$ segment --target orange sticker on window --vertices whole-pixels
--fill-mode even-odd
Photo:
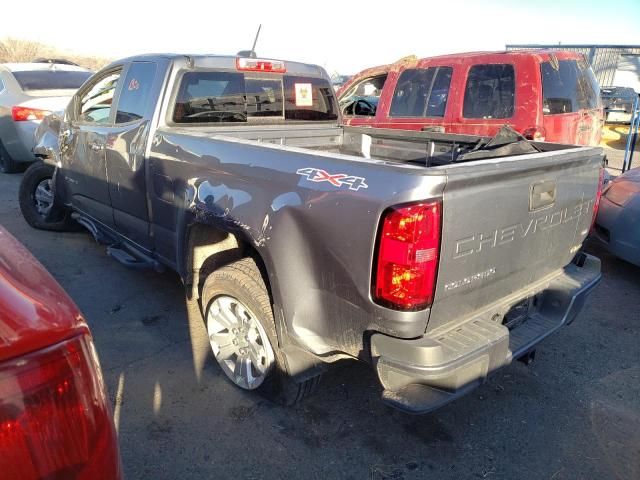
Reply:
[[[295,102],[296,106],[313,106],[312,91],[312,83],[295,83]]]

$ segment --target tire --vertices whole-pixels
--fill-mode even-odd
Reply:
[[[272,401],[289,406],[300,401],[311,393],[319,383],[319,376],[300,382],[293,380],[288,373],[283,355],[279,348],[270,297],[261,273],[255,261],[251,257],[246,257],[220,268],[208,276],[203,287],[203,305],[204,317],[209,339],[215,358],[228,379],[235,385],[246,390],[253,390]],[[223,311],[235,312],[231,324],[240,317],[244,318],[250,325],[257,322],[252,342],[250,333],[232,333],[232,329],[225,323]],[[250,357],[250,372],[260,374],[259,368],[265,369],[261,380],[256,380],[253,385],[247,384],[242,376],[230,373],[232,365],[235,373],[239,361],[246,357]],[[268,345],[260,343],[255,336],[255,332],[266,335]],[[245,352],[252,351],[254,346],[264,348],[264,355]],[[233,301],[237,301],[235,309],[231,306],[226,310],[227,305],[233,305]],[[254,363],[251,359],[261,359]],[[254,366],[263,363],[258,369]],[[267,346],[272,350],[270,355]],[[229,354],[232,349],[234,353]]]
[[[0,140],[0,172],[6,174],[17,173],[24,170],[24,166],[23,164],[14,161],[6,150],[4,146]]]
[[[37,229],[52,231],[63,231],[72,230],[74,223],[67,209],[57,207],[54,202],[54,195],[51,186],[51,181],[54,171],[54,167],[45,164],[41,161],[36,161],[26,171],[22,179],[19,191],[19,203],[21,211],[25,219],[30,226]],[[50,205],[47,210],[45,198],[48,191],[50,198]]]

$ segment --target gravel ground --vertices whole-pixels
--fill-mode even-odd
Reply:
[[[319,393],[300,405],[287,410],[230,386],[203,344],[202,325],[190,320],[178,276],[128,270],[105,255],[105,249],[84,232],[60,234],[31,230],[19,213],[17,193],[21,175],[0,175],[0,222],[31,249],[82,309],[91,326],[114,407],[125,473],[128,479],[254,478],[267,479],[455,479],[478,478],[503,479],[640,479],[640,269],[618,260],[593,244],[587,247],[603,259],[604,278],[576,322],[553,335],[539,347],[534,365],[513,364],[494,374],[486,384],[465,397],[429,415],[414,417],[390,409],[379,402],[380,388],[372,371],[365,364],[345,363],[324,376]]]

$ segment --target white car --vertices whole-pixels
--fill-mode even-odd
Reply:
[[[55,63],[0,63],[0,172],[10,173],[22,170],[29,163],[35,160],[32,150],[34,143],[34,133],[41,120],[51,112],[63,110],[75,92],[93,72],[79,66]]]

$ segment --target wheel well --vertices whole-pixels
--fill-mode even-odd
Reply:
[[[199,299],[201,295],[201,288],[208,275],[214,271],[228,264],[245,257],[253,257],[261,272],[272,302],[273,302],[269,280],[263,260],[257,250],[248,242],[241,238],[236,234],[212,226],[201,224],[195,224],[187,232],[187,249],[185,261],[185,284],[191,299]]]

